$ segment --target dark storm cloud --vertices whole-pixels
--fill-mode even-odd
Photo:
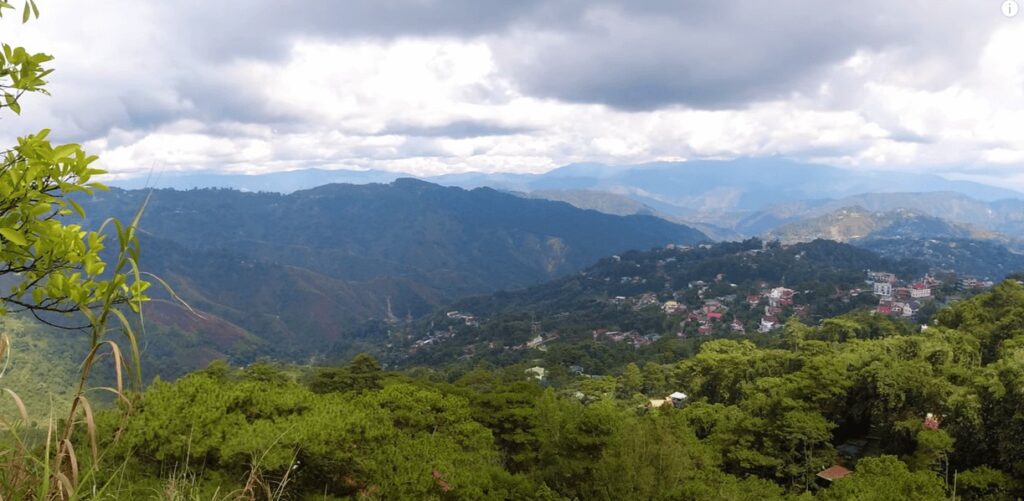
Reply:
[[[545,29],[535,32],[523,31],[496,44],[498,59],[528,93],[574,102],[601,103],[628,110],[648,110],[677,104],[698,108],[740,108],[752,102],[787,98],[796,93],[811,92],[830,68],[856,54],[858,50],[907,49],[908,58],[930,53],[953,59],[961,52],[970,52],[986,33],[963,34],[950,12],[984,18],[988,24],[997,20],[990,9],[954,1],[944,13],[933,13],[926,2],[814,2],[799,1],[735,2],[650,2],[592,5],[569,30]]]
[[[314,38],[392,38],[406,36],[446,36],[458,38],[480,36],[504,31],[509,25],[523,19],[529,19],[545,9],[541,0],[350,0],[346,1],[318,0],[306,2],[280,2],[269,0],[207,1],[189,8],[175,8],[179,28],[191,35],[182,42],[190,43],[200,54],[217,58],[240,56],[262,58],[274,58],[284,54],[290,41],[295,37]]]
[[[953,57],[986,32],[977,25],[997,21],[997,13],[977,2],[954,0],[936,9],[933,1],[814,2],[801,0],[755,1],[662,0],[544,1],[473,0],[317,1],[301,4],[253,0],[214,2],[180,10],[180,29],[188,32],[197,56],[217,59],[237,57],[280,58],[293,38],[354,39],[387,39],[408,36],[482,38],[492,46],[499,66],[526,94],[571,102],[598,103],[628,110],[648,110],[674,105],[717,109],[742,107],[752,102],[786,98],[795,93],[812,91],[826,70],[860,50],[911,47],[907,57],[914,58],[917,50],[944,52]]]

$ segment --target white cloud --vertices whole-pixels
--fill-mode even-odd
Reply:
[[[1024,159],[1024,41],[1024,20],[1004,20],[994,6],[990,18],[973,3],[934,4],[926,22],[912,24],[852,19],[871,27],[843,26],[843,17],[827,18],[843,34],[798,81],[775,77],[771,85],[786,85],[759,96],[756,80],[736,82],[737,99],[711,109],[693,109],[683,102],[671,104],[679,83],[652,106],[633,108],[534,94],[535,81],[523,79],[521,62],[510,51],[520,44],[521,54],[566,64],[542,67],[565,94],[578,87],[571,79],[615,75],[617,87],[654,82],[665,63],[655,57],[638,76],[613,67],[576,67],[606,64],[596,48],[578,47],[586,59],[575,58],[571,44],[621,33],[654,48],[664,36],[692,41],[718,40],[716,62],[728,63],[724,48],[745,46],[732,32],[714,32],[714,26],[672,35],[689,25],[678,20],[643,24],[666,10],[633,15],[620,6],[582,12],[577,25],[561,26],[549,19],[497,20],[490,32],[460,32],[455,26],[436,34],[390,24],[386,35],[366,32],[357,37],[328,32],[321,21],[304,33],[301,26],[265,33],[283,50],[262,52],[233,44],[230,35],[247,27],[225,25],[218,35],[208,22],[190,33],[189,16],[160,3],[120,1],[88,3],[55,0],[44,4],[42,18],[23,27],[4,19],[5,40],[56,54],[51,97],[35,96],[25,102],[25,118],[6,117],[0,124],[0,140],[46,125],[60,138],[84,142],[117,175],[158,170],[219,169],[242,172],[260,172],[303,167],[373,168],[432,174],[473,170],[538,172],[571,162],[592,161],[621,164],[668,159],[777,155],[861,168],[943,172],[989,180],[999,176],[1024,189],[1024,178],[1014,170]],[[754,74],[732,66],[721,70],[736,80],[783,70],[802,49],[795,43],[773,45],[763,54],[779,60],[756,61]],[[756,26],[754,16],[729,11],[741,26]],[[636,55],[627,48],[615,53],[621,63]],[[865,31],[879,36],[880,43],[864,43]],[[677,57],[670,62],[681,65],[706,63]],[[803,29],[800,36],[818,36],[818,30]],[[553,58],[543,50],[569,51]],[[784,22],[780,14],[762,22]],[[763,32],[783,37],[769,26]]]

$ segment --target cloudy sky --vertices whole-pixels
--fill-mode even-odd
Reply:
[[[853,168],[930,172],[1024,188],[1024,13],[1010,19],[1001,13],[1001,0],[866,0],[851,2],[774,1],[392,0],[305,1],[237,0],[160,2],[101,0],[39,0],[43,17],[24,26],[5,17],[2,40],[56,56],[49,95],[24,100],[24,116],[0,120],[0,140],[47,126],[61,140],[83,142],[114,173],[213,169],[253,173],[307,167],[399,170],[422,175],[473,170],[539,172],[572,162],[636,163],[655,160],[777,155]]]

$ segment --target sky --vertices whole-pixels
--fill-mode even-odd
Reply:
[[[541,172],[576,161],[622,165],[665,160],[777,156],[855,169],[892,170],[895,176],[926,172],[1024,189],[1024,15],[1004,17],[1000,0],[864,0],[853,2],[772,1],[442,0],[237,0],[160,2],[107,0],[38,0],[42,17],[22,26],[15,17],[2,19],[2,42],[55,55],[48,96],[34,95],[22,101],[23,116],[0,119],[0,140],[10,143],[15,137],[46,126],[57,140],[82,143],[115,176],[194,170],[258,173],[309,167],[390,170],[425,175],[470,171]]]

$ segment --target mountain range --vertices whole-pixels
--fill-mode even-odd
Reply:
[[[766,233],[767,238],[776,239],[784,243],[803,242],[821,238],[842,242],[847,242],[875,238],[917,238],[938,237],[992,240],[1000,239],[1001,235],[993,232],[951,222],[945,219],[923,214],[915,210],[902,208],[884,212],[873,212],[858,205],[839,209],[820,216],[814,216],[778,227]]]
[[[617,216],[573,207],[564,203],[524,198],[486,188],[467,190],[403,178],[390,184],[330,185],[289,193],[247,193],[230,189],[160,190],[111,190],[84,201],[90,227],[111,216],[127,220],[148,196],[149,202],[141,223],[143,254],[141,266],[167,280],[178,294],[202,315],[198,317],[159,295],[149,319],[182,332],[216,332],[204,346],[208,358],[241,352],[253,354],[285,352],[300,355],[344,338],[355,325],[373,319],[384,321],[420,316],[449,301],[468,295],[529,286],[572,273],[614,252],[704,241],[708,238],[698,230],[651,216]]]
[[[540,174],[474,172],[425,177],[421,179],[443,185],[469,188],[488,187],[535,197],[562,200],[578,206],[618,214],[652,214],[693,225],[700,224],[722,237],[737,238],[759,235],[787,223],[856,205],[872,211],[888,211],[901,208],[915,209],[921,213],[1012,235],[1024,231],[1024,193],[1004,188],[928,174],[846,169],[770,157],[727,160],[701,160],[618,166],[589,163],[568,165]],[[392,181],[401,177],[413,177],[401,172],[303,169],[259,175],[226,174],[213,172],[158,173],[154,175],[113,181],[112,185],[129,188],[152,187],[194,188],[225,187],[246,191],[268,191],[284,193],[331,183],[359,184]]]

